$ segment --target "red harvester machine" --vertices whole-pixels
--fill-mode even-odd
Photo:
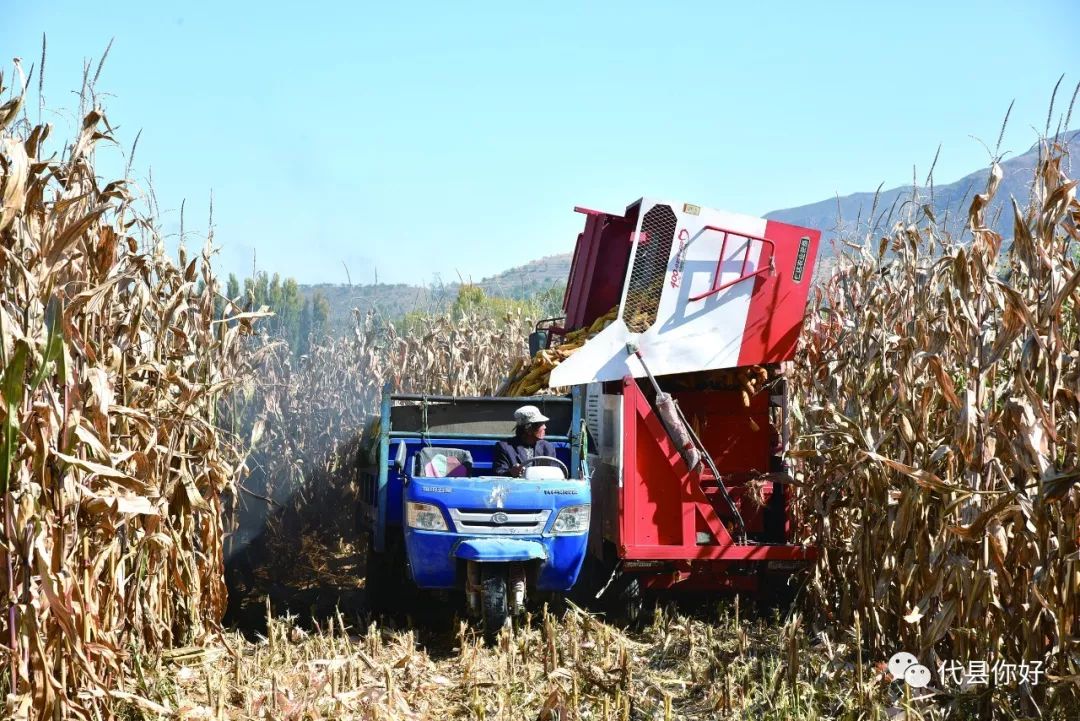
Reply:
[[[617,318],[551,372],[550,386],[574,388],[585,395],[593,505],[587,569],[581,581],[633,604],[646,589],[779,591],[792,570],[814,558],[816,550],[792,542],[783,454],[787,443],[787,390],[782,368],[793,356],[802,326],[820,235],[819,231],[693,205],[643,198],[619,215],[577,208],[587,219],[578,239],[564,302],[565,318],[533,335],[532,346],[551,342],[552,337],[586,327],[617,306]]]

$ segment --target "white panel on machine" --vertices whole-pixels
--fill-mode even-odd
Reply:
[[[599,439],[601,460],[615,468],[617,473],[618,485],[621,486],[623,481],[622,452],[623,396],[619,394],[602,394],[602,408]]]
[[[763,238],[767,221],[760,218],[694,206],[643,199],[617,319],[551,372],[550,385],[559,387],[645,375],[641,362],[627,353],[627,342],[636,343],[654,375],[662,375],[737,366],[749,311],[753,280],[747,279],[708,295],[710,290],[756,272],[766,255]]]
[[[586,386],[585,393],[585,400],[584,415],[587,426],[591,434],[594,443],[599,444],[601,436],[602,412],[602,385],[598,383],[591,383]],[[599,448],[594,448],[593,451],[598,452]]]

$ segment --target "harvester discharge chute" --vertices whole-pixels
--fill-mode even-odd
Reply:
[[[735,213],[646,198],[630,206],[622,217],[588,210],[589,219],[576,251],[566,298],[568,329],[587,325],[618,303],[617,319],[551,371],[549,386],[559,387],[645,376],[645,370],[635,355],[626,353],[627,343],[634,343],[656,376],[698,371],[780,363],[792,358],[801,327],[821,232]]]

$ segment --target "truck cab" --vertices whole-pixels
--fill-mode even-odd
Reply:
[[[591,513],[591,488],[584,476],[583,393],[569,397],[513,398],[430,396],[391,393],[388,388],[383,394],[380,417],[368,433],[368,462],[361,470],[360,525],[368,539],[368,595],[374,606],[387,608],[413,589],[463,592],[468,613],[479,621],[490,638],[536,594],[568,592],[576,581],[585,556]],[[547,440],[555,447],[555,457],[534,457],[519,478],[495,475],[492,470],[496,442],[513,436],[513,411],[524,403],[536,404],[549,419]]]

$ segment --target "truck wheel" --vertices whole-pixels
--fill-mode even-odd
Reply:
[[[365,578],[364,589],[367,608],[372,612],[378,614],[385,610],[388,593],[387,585],[389,581],[386,554],[375,553],[373,534],[369,533],[365,535]]]
[[[411,584],[405,577],[406,559],[402,545],[399,539],[393,535],[388,534],[385,551],[377,554],[374,549],[374,536],[369,533],[366,538],[366,549],[365,560],[366,564],[365,593],[367,609],[378,616],[409,611],[414,589]]]
[[[493,642],[509,618],[508,588],[507,568],[500,564],[486,564],[480,564],[482,620],[485,639],[489,642]]]

